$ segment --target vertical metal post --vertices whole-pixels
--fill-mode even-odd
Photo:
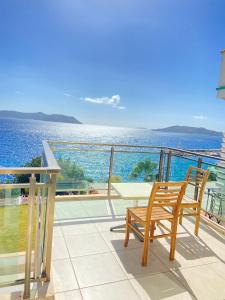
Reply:
[[[114,146],[112,146],[111,149],[110,160],[109,171],[108,186],[108,193],[107,193],[109,200],[111,196],[111,184],[112,172],[113,168],[114,152]]]
[[[38,188],[37,201],[35,202],[36,206],[36,220],[35,239],[35,245],[34,260],[35,258],[34,267],[35,265],[34,274],[34,278],[37,279],[41,274],[40,270],[41,264],[41,249],[40,230],[40,224],[41,218],[40,220],[41,204],[41,199],[40,188]]]
[[[168,153],[167,160],[166,175],[165,181],[168,182],[170,178],[170,169],[171,163],[172,151],[169,151]]]
[[[160,152],[159,167],[159,176],[158,180],[159,182],[163,181],[163,166],[164,152],[162,149]]]
[[[30,176],[29,198],[28,207],[28,212],[27,233],[27,244],[26,248],[25,267],[25,276],[24,293],[23,298],[25,299],[30,298],[30,284],[31,274],[32,254],[32,247],[33,227],[34,206],[35,196],[35,189],[36,179],[33,174],[31,178]]]
[[[44,162],[44,151],[41,156],[41,167],[44,167],[45,163]],[[40,174],[40,182],[43,182],[43,179],[44,175],[42,174]]]
[[[196,185],[194,193],[194,199],[197,200],[198,198],[198,192],[199,192],[197,180],[197,175],[199,174],[196,174]],[[197,167],[200,168],[201,168],[202,164],[202,159],[200,158],[199,157]]]
[[[42,275],[42,271],[44,267],[44,254],[45,236],[45,231],[46,225],[45,227],[46,222],[46,218],[47,202],[47,197],[46,192],[47,194],[47,188],[42,188],[41,191],[41,199],[40,203],[41,207],[40,218],[40,243],[39,247],[40,253],[40,276]],[[42,263],[42,267],[41,269],[41,265]]]
[[[50,177],[48,190],[47,209],[45,230],[46,234],[45,233],[44,250],[43,268],[43,272],[42,276],[44,277],[44,275],[49,282],[50,279],[51,259],[52,253],[52,237],[53,233],[54,217],[55,200],[56,184],[56,174],[51,174]]]

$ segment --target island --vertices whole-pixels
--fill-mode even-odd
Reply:
[[[197,127],[183,126],[175,125],[177,126],[172,126],[164,128],[158,129],[151,129],[154,131],[166,132],[171,133],[180,133],[195,134],[199,134],[215,136],[222,136],[222,132],[211,130],[201,127]]]
[[[41,112],[33,113],[29,113],[13,111],[4,110],[0,110],[0,118],[9,118],[24,119],[37,120],[51,122],[59,122],[77,124],[82,124],[81,122],[74,117],[72,116],[67,116],[59,114],[53,114],[49,115]]]

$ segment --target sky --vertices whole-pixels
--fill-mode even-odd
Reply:
[[[220,52],[225,46],[225,0],[220,0],[106,0],[41,0],[37,1],[17,0],[0,1],[0,109],[34,112],[57,113],[73,116],[84,123],[130,127],[158,128],[173,125],[187,125],[225,131],[225,101],[216,98],[216,89],[219,80],[221,56]]]

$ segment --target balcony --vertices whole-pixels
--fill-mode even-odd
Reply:
[[[82,143],[52,142],[44,144],[44,152],[43,167],[32,171],[35,175],[42,173],[40,181],[34,187],[42,192],[33,193],[34,198],[39,198],[39,222],[35,216],[35,226],[39,223],[39,227],[30,248],[21,249],[17,252],[1,253],[1,260],[3,263],[1,281],[9,284],[14,281],[14,285],[0,288],[0,299],[21,299],[26,283],[26,254],[30,250],[30,297],[45,299],[160,299],[225,299],[225,253],[223,179],[224,169],[221,163],[221,158],[213,157],[202,151],[200,153],[168,148],[119,145],[98,145]],[[206,187],[202,209],[201,227],[198,237],[194,236],[194,222],[191,216],[184,218],[183,225],[178,227],[178,231],[175,262],[169,261],[169,242],[166,238],[155,241],[150,245],[148,267],[142,267],[140,263],[142,243],[133,235],[127,249],[123,247],[124,233],[123,227],[111,232],[110,227],[123,224],[126,207],[134,206],[134,200],[122,200],[113,188],[113,181],[130,182],[142,182],[143,178],[131,178],[130,174],[136,163],[149,159],[157,165],[150,180],[183,180],[188,167],[194,165],[210,169],[212,173],[216,170],[217,177],[212,176]],[[76,180],[66,176],[71,169],[70,163],[63,163],[61,159],[76,162],[77,166],[85,171],[85,176]],[[59,171],[57,161],[61,167],[61,173],[56,182],[55,211],[51,204],[54,181],[48,179]],[[16,202],[11,195],[4,198],[5,202],[4,210],[21,207],[21,203]],[[1,173],[31,172],[31,170],[2,169]],[[30,199],[32,199],[32,182],[26,188],[31,189],[29,201],[24,205],[27,209],[27,216],[29,217]],[[11,183],[0,184],[2,189],[12,190],[16,186]],[[54,222],[51,254],[51,217],[54,211]],[[39,250],[32,246],[36,240],[42,245]],[[40,216],[46,212],[46,228]],[[145,204],[146,200],[139,199],[138,204]],[[45,232],[49,239],[45,238],[41,232]],[[194,189],[187,192],[191,194],[195,193]],[[2,225],[10,227],[9,222]],[[51,265],[51,274],[48,273]]]

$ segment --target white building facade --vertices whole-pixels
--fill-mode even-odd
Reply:
[[[217,88],[217,97],[225,100],[225,50],[222,50],[221,53],[222,57],[220,75],[219,84]],[[225,132],[223,134],[223,138],[221,152],[221,156],[224,160],[225,158]],[[219,175],[218,181],[222,183],[223,188],[225,189],[224,185],[225,179],[225,174],[221,172],[222,173],[217,175]],[[224,167],[225,167],[225,163],[221,161],[220,164],[221,165]],[[225,129],[223,130],[225,131]]]
[[[225,50],[222,50],[221,53],[222,57],[221,68],[220,75],[219,84],[217,88],[217,94],[218,98],[224,99],[225,101]]]

